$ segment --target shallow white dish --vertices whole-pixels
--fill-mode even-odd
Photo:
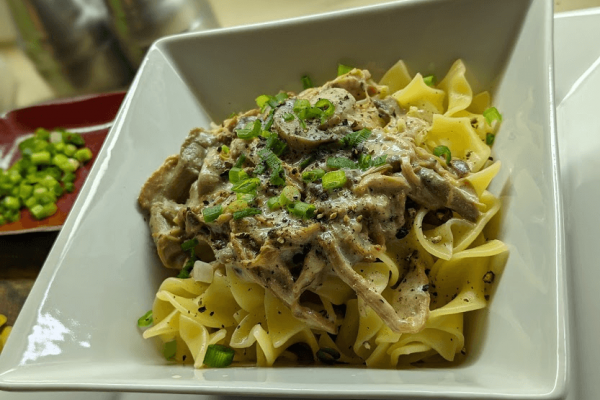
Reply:
[[[600,150],[600,118],[597,110],[600,109],[600,44],[596,41],[590,43],[589,39],[600,37],[600,8],[559,14],[555,21],[556,98],[560,156],[565,208],[565,229],[570,275],[570,294],[574,337],[573,348],[572,380],[568,400],[590,400],[598,398],[600,391],[597,367],[600,356],[600,346],[597,338],[600,331],[600,301],[597,295],[597,286],[600,279],[597,256],[598,227],[600,223],[600,211],[597,205],[600,200],[600,160],[597,155]]]
[[[493,2],[436,0],[402,2],[268,24],[163,39],[151,49],[127,97],[86,184],[49,257],[22,312],[0,361],[0,388],[12,390],[104,390],[247,395],[365,398],[564,398],[567,383],[568,347],[564,251],[552,96],[552,6],[547,0]],[[165,363],[151,341],[143,341],[134,321],[149,308],[157,287],[167,272],[160,267],[146,225],[135,205],[140,186],[165,157],[176,152],[190,128],[208,125],[211,119],[220,120],[234,110],[250,108],[257,94],[300,89],[299,77],[308,71],[317,83],[333,76],[338,61],[371,69],[377,78],[400,57],[408,61],[411,70],[442,75],[456,58],[462,58],[477,81],[474,90],[494,88],[495,105],[504,113],[503,127],[494,147],[495,157],[503,161],[503,169],[491,187],[505,202],[500,237],[510,246],[510,257],[489,309],[476,313],[467,328],[469,356],[463,364],[434,369],[376,370],[341,368],[240,368],[195,370]]]

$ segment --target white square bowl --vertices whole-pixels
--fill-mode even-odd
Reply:
[[[539,0],[508,0],[493,2],[477,0],[436,0],[399,2],[273,23],[174,37],[158,41],[150,50],[130,90],[95,165],[33,289],[0,360],[0,390],[105,390],[245,395],[364,398],[560,399],[565,397],[568,379],[568,320],[563,237],[552,88],[552,1]],[[158,286],[167,273],[160,265],[145,222],[135,203],[141,186],[168,155],[175,154],[190,129],[221,120],[232,111],[249,109],[258,94],[300,89],[299,77],[308,72],[317,83],[332,77],[339,62],[370,69],[376,78],[401,57],[413,71],[443,75],[455,59],[462,57],[475,81],[474,90],[490,89],[505,119],[494,146],[494,156],[504,164],[491,189],[504,201],[499,236],[509,247],[511,253],[489,308],[475,313],[466,327],[469,353],[465,362],[444,367],[395,370],[311,367],[285,368],[238,368],[194,370],[189,366],[167,364],[151,341],[144,341],[134,321],[151,305]]]

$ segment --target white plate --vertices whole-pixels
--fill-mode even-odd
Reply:
[[[567,382],[569,320],[566,311],[565,272],[552,89],[552,3],[544,0],[506,0],[498,2],[436,0],[432,1],[407,1],[321,16],[164,39],[151,49],[127,97],[93,169],[25,305],[0,360],[0,387],[15,390],[111,390],[184,393],[401,398],[478,398],[502,399],[519,397],[553,399],[563,398]],[[474,90],[494,87],[495,103],[506,119],[494,146],[494,154],[504,164],[491,189],[505,202],[499,236],[510,246],[510,257],[489,308],[473,314],[468,325],[470,357],[461,365],[401,370],[370,370],[355,368],[236,368],[199,370],[165,363],[152,342],[142,340],[134,322],[150,305],[159,284],[167,273],[158,263],[148,229],[134,203],[143,182],[168,155],[176,152],[191,126],[207,126],[211,117],[222,118],[234,110],[247,109],[258,94],[300,88],[299,77],[308,71],[318,82],[332,76],[339,61],[370,69],[378,75],[402,56],[414,70],[442,76],[457,56],[464,59],[472,75],[480,79]]]
[[[597,252],[600,222],[600,114],[600,41],[600,8],[558,15],[555,19],[556,98],[562,183],[564,192],[565,226],[570,275],[570,295],[573,313],[574,351],[573,378],[569,400],[593,400],[600,398],[600,384],[598,369],[600,357],[600,345],[598,339],[600,332],[600,300],[598,296],[598,286],[600,282],[600,272]]]

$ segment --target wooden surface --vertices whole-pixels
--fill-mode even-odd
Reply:
[[[7,325],[13,324],[57,236],[56,231],[47,233],[34,233],[9,236],[0,236],[0,314],[5,314],[8,318]],[[235,0],[212,0],[213,9],[222,26],[232,26],[303,15],[368,4],[386,2],[379,0],[308,0],[301,2],[293,0],[283,0],[279,2],[260,0],[246,4]],[[0,44],[0,57],[4,58],[11,69],[17,84],[17,90],[14,107],[22,107],[54,98],[51,91],[36,71],[32,64],[18,48],[15,43]],[[559,12],[590,7],[600,6],[600,0],[555,0],[555,11]]]
[[[0,236],[0,313],[8,317],[7,325],[13,325],[24,302],[59,232],[44,232],[6,236]]]

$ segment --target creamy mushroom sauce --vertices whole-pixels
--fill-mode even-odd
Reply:
[[[460,185],[458,179],[470,173],[467,163],[455,159],[448,165],[426,149],[415,145],[415,137],[429,128],[432,115],[411,113],[399,108],[393,97],[381,97],[383,88],[372,81],[368,71],[356,69],[317,88],[310,88],[297,95],[288,92],[289,97],[278,104],[236,115],[210,130],[193,129],[182,145],[180,154],[168,158],[145,184],[139,198],[140,206],[150,214],[150,228],[161,260],[167,268],[181,269],[188,259],[188,254],[181,250],[181,242],[196,237],[200,242],[198,258],[215,265],[232,265],[237,274],[268,289],[291,309],[294,315],[316,329],[336,334],[335,317],[312,308],[309,293],[316,291],[328,274],[335,274],[351,288],[396,332],[419,332],[427,320],[430,300],[428,277],[416,251],[411,255],[390,300],[370,288],[368,281],[351,268],[360,261],[375,261],[390,240],[403,237],[410,228],[416,209],[424,207],[439,215],[457,213],[467,220],[475,221],[479,215],[476,195],[471,187]],[[329,171],[326,160],[331,157],[345,157],[356,162],[362,154],[386,159],[384,164],[364,169],[343,167],[347,180],[343,187],[324,191],[321,178],[311,183],[302,179],[302,172],[318,169]],[[238,199],[227,174],[243,153],[247,157],[242,167],[248,176],[261,179],[251,206],[261,210],[259,214],[235,220],[228,206]],[[259,120],[263,129],[272,117],[271,132],[288,146],[280,156],[285,185],[271,184],[272,171],[258,152],[267,147],[267,139],[261,136],[247,140],[239,138],[236,132]],[[295,216],[285,208],[270,210],[266,200],[280,194],[284,186],[293,186],[300,192],[302,202],[315,206],[314,216],[308,219]],[[311,118],[301,121],[293,112],[297,99],[306,99],[314,106],[321,99],[329,99],[335,111],[327,119]],[[372,132],[367,139],[356,146],[348,148],[341,145],[340,139],[363,128]],[[214,221],[207,223],[202,211],[220,204],[224,212]],[[314,159],[303,170],[300,165],[309,158]]]

